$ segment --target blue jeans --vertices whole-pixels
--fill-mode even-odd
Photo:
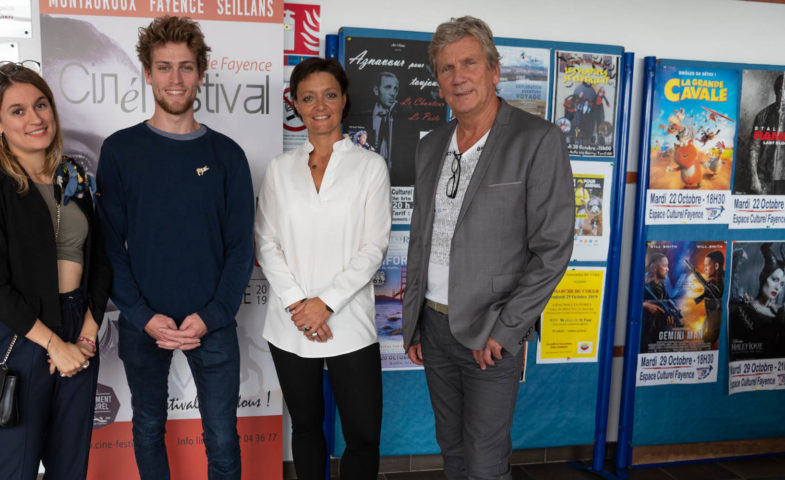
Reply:
[[[37,477],[40,460],[45,466],[45,479],[70,480],[82,480],[86,477],[90,442],[92,432],[95,395],[99,364],[99,355],[89,359],[89,367],[70,377],[62,377],[57,373],[50,375],[46,350],[33,342],[19,336],[8,360],[9,369],[18,373],[20,377],[17,402],[19,406],[20,423],[12,428],[0,429],[0,480],[29,480]],[[85,310],[82,291],[78,290],[60,295],[61,325],[53,329],[65,342],[75,342],[82,328]],[[0,322],[0,361],[5,353],[13,337],[13,332]]]
[[[201,340],[201,345],[195,349],[184,352],[195,382],[204,432],[203,436],[208,462],[208,478],[212,480],[241,478],[240,452],[236,413],[239,390],[239,349],[235,324],[226,327],[207,333]],[[125,319],[120,317],[119,355],[123,362],[132,397],[134,450],[141,480],[162,480],[171,478],[164,440],[168,398],[168,376],[173,352],[158,347],[154,339],[144,332],[139,331]]]

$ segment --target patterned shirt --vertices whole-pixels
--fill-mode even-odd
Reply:
[[[457,148],[457,127],[444,160],[436,191],[434,217],[429,264],[427,287],[425,296],[430,300],[447,305],[448,298],[449,264],[451,243],[458,217],[466,191],[479,160],[490,130],[472,146],[461,154]],[[454,198],[447,197],[448,185],[453,188],[452,181],[454,166],[456,172],[457,186]],[[457,174],[458,169],[461,175]]]

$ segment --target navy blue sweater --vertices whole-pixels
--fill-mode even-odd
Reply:
[[[251,273],[253,262],[254,195],[248,162],[241,148],[229,138],[208,128],[204,135],[189,140],[171,139],[154,132],[144,122],[115,133],[106,139],[102,147],[97,177],[98,188],[97,207],[114,276],[111,298],[121,311],[120,321],[129,321],[141,331],[155,313],[171,316],[179,324],[189,314],[198,313],[210,331],[232,324]]]

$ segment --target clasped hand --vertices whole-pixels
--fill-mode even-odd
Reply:
[[[65,342],[56,335],[52,335],[48,351],[49,357],[49,371],[51,375],[57,371],[64,377],[70,377],[87,368],[90,359],[96,354],[73,343]]]
[[[325,342],[333,338],[332,332],[326,322],[331,314],[326,305],[320,298],[316,297],[301,300],[292,304],[288,308],[291,318],[297,329],[303,333],[306,338],[312,341]]]
[[[207,327],[201,318],[196,312],[187,316],[183,321],[179,328],[171,317],[161,314],[155,314],[146,325],[144,329],[146,333],[155,339],[158,347],[169,350],[180,350],[184,351],[191,350],[200,346],[201,339],[207,332]]]

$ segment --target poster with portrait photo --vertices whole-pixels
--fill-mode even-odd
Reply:
[[[785,242],[733,242],[728,310],[729,374],[729,393],[734,393],[754,390],[785,389]]]
[[[784,72],[780,70],[743,70],[742,75],[741,98],[739,118],[737,162],[734,167],[733,186],[733,193],[739,195],[785,195],[785,103],[783,79]]]
[[[346,35],[342,61],[350,81],[349,89],[352,105],[348,116],[344,120],[344,130],[357,145],[380,154],[387,161],[392,186],[414,186],[414,156],[417,143],[421,137],[446,122],[447,104],[439,96],[438,85],[434,79],[429,64],[427,50],[429,41],[398,38],[363,37]]]
[[[544,119],[548,118],[549,107],[548,103],[549,85],[549,76],[551,60],[551,49],[527,47],[496,45],[501,56],[500,65],[500,79],[497,85],[500,96],[513,106]]]
[[[734,201],[731,228],[747,229],[762,228],[785,228],[785,108],[783,70],[743,70],[742,75],[741,100],[739,120],[737,161],[734,166],[733,185]]]
[[[649,241],[647,245],[641,319],[641,342],[637,363],[636,386],[706,383],[716,382],[718,365],[718,346],[723,308],[726,242],[704,241]]]
[[[649,241],[647,247],[642,311],[642,331],[640,353],[705,351],[716,350],[720,331],[724,288],[726,243],[713,241]]]
[[[554,93],[554,121],[564,133],[570,156],[611,157],[615,155],[614,148],[616,124],[616,109],[618,93],[618,82],[619,56],[555,50],[556,73]]]

